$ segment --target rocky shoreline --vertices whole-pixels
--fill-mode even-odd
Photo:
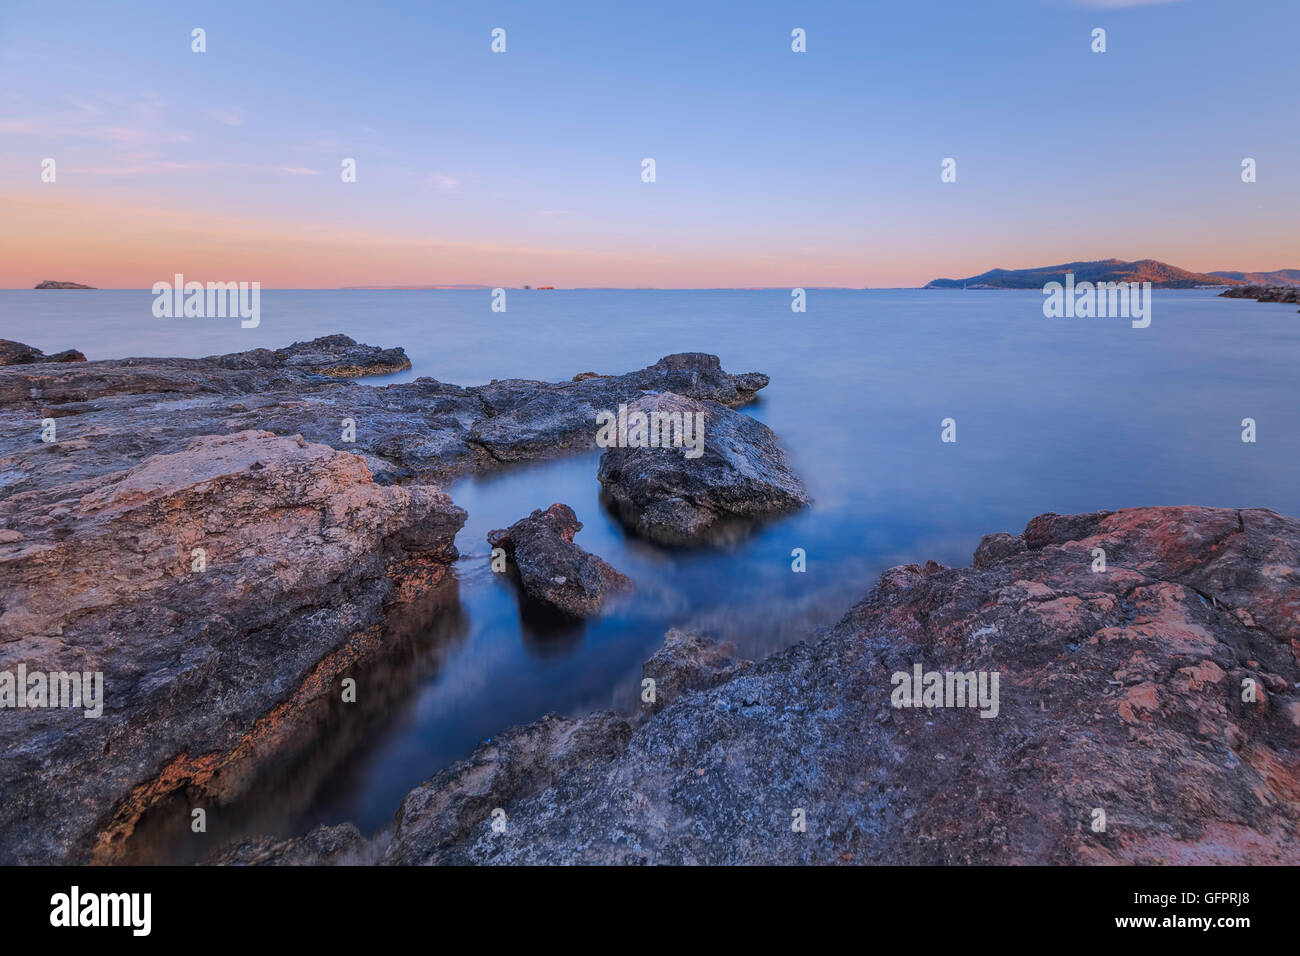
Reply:
[[[409,793],[390,830],[369,839],[347,824],[293,837],[244,840],[209,859],[221,863],[1300,863],[1300,521],[1261,510],[1176,507],[1035,518],[1021,534],[987,536],[969,568],[895,567],[836,626],[764,661],[748,661],[704,635],[673,630],[646,667],[640,711],[545,719],[506,731]],[[653,458],[607,448],[601,480],[622,489],[628,526],[663,512],[671,538],[804,505],[808,497],[770,432],[738,412],[768,381],[761,373],[727,374],[715,356],[685,352],[626,375],[581,374],[566,383],[508,380],[467,388],[426,379],[378,388],[346,379],[410,366],[403,353],[333,336],[285,348],[195,359],[30,362],[0,367],[0,670],[103,671],[108,691],[100,719],[64,708],[0,711],[0,863],[132,862],[132,835],[161,817],[237,800],[267,768],[293,758],[318,730],[348,677],[392,654],[392,636],[405,622],[443,613],[428,600],[454,582],[455,536],[467,517],[437,485],[460,475],[595,447],[597,413],[624,405],[698,412],[724,429],[727,448],[694,474],[676,449]],[[593,614],[628,581],[572,540],[581,523],[559,503],[492,534],[530,594],[575,616]],[[898,706],[896,676],[915,671],[998,676],[986,706]]]
[[[1297,864],[1300,847],[1300,522],[1267,511],[1169,507],[1035,518],[1021,534],[986,536],[968,569],[907,565],[887,571],[871,594],[826,634],[755,664],[700,636],[673,632],[645,668],[664,694],[637,716],[551,717],[508,731],[410,792],[390,832],[368,841],[349,826],[325,828],[289,841],[249,841],[228,850],[219,862],[250,864],[377,862],[392,864],[705,864],[770,863],[837,864]],[[917,667],[1001,674],[998,713],[987,721],[974,709],[894,706],[895,675]],[[1108,555],[1105,571],[1095,571],[1099,547]]]
[[[386,636],[448,580],[464,515],[433,482],[594,446],[594,413],[660,391],[738,406],[768,382],[762,374],[728,375],[713,355],[674,355],[638,372],[617,376],[586,374],[564,383],[511,380],[468,389],[425,378],[386,387],[360,385],[347,378],[410,367],[402,349],[379,349],[336,335],[290,346],[203,358],[27,361],[0,369],[0,673],[102,674],[107,700],[96,720],[67,707],[10,707],[0,712],[0,863],[111,862],[132,859],[131,837],[143,822],[172,808],[226,803],[244,794],[263,770],[293,758],[309,739],[349,674],[387,654]]]
[[[1220,297],[1243,298],[1250,298],[1262,303],[1272,303],[1295,304],[1300,302],[1300,286],[1290,285],[1261,285],[1249,284],[1240,286],[1231,287],[1220,293]]]

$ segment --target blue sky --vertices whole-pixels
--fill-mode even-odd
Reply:
[[[10,210],[0,285],[19,286],[69,268],[94,285],[144,285],[181,267],[216,278],[256,267],[271,285],[474,283],[588,285],[915,285],[935,277],[1085,258],[1151,256],[1193,269],[1300,267],[1300,129],[1295,113],[1300,3],[1173,2],[1102,7],[1066,2],[946,3],[221,3],[43,3],[0,7],[0,198]],[[340,183],[341,158],[357,159],[358,182]],[[58,183],[39,181],[43,157],[58,160]],[[957,159],[957,183],[939,182],[942,158]],[[1240,161],[1257,159],[1259,182],[1240,182]],[[1090,52],[1092,28],[1107,29],[1107,53]],[[207,30],[207,53],[191,53],[190,30]],[[490,52],[492,28],[507,30],[507,53]],[[808,53],[790,51],[792,28],[806,29]],[[657,182],[640,182],[641,158],[655,158]]]

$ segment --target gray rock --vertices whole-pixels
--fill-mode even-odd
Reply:
[[[663,645],[642,667],[643,677],[655,680],[655,700],[648,710],[653,714],[690,691],[702,690],[721,684],[752,666],[752,662],[740,659],[734,645],[728,642],[719,642],[704,635],[673,628],[666,633]]]
[[[382,388],[329,378],[323,372],[377,364],[388,351],[357,345],[345,336],[330,336],[278,350],[261,349],[204,359],[130,359],[89,362],[75,366],[24,365],[0,369],[0,471],[12,491],[34,490],[127,468],[148,455],[180,451],[199,435],[255,429],[296,436],[362,455],[379,483],[444,483],[465,474],[499,467],[502,462],[540,460],[595,447],[595,414],[672,384],[704,397],[744,404],[768,381],[765,375],[723,373],[715,356],[694,354],[670,356],[639,372],[556,383],[510,380],[467,389],[426,378]],[[41,420],[57,419],[59,440],[54,445],[40,442]],[[355,441],[344,441],[344,420],[355,422]]]
[[[632,581],[603,560],[573,543],[574,535],[584,527],[568,504],[557,503],[544,510],[539,509],[504,530],[494,530],[487,535],[490,546],[504,549],[525,593],[532,598],[575,617],[585,618],[598,614],[609,595],[632,589]]]
[[[644,396],[626,406],[629,420],[635,415],[678,415],[685,421],[703,421],[703,450],[699,457],[690,457],[685,447],[610,447],[602,454],[598,474],[607,506],[628,528],[647,539],[669,545],[716,543],[747,532],[755,519],[797,510],[811,501],[771,430],[754,419],[711,401],[697,401],[674,393]]]
[[[82,362],[87,360],[84,354],[74,349],[69,349],[48,356],[39,349],[11,340],[0,339],[0,366],[23,365],[42,363]]]

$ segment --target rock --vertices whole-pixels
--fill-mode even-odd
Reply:
[[[743,532],[752,519],[788,512],[806,506],[810,499],[773,433],[764,424],[712,401],[698,401],[675,394],[659,394],[642,397],[626,406],[629,423],[635,413],[682,416],[683,421],[703,421],[703,451],[698,457],[690,457],[686,447],[608,447],[601,457],[598,475],[608,507],[628,528],[647,539],[669,545],[713,543]]]
[[[363,458],[293,437],[248,431],[195,438],[181,451],[149,457],[127,469],[47,489],[14,494],[0,501],[0,525],[22,536],[0,545],[0,672],[102,672],[103,716],[87,719],[82,708],[6,709],[0,714],[0,863],[118,861],[139,820],[180,793],[202,805],[237,798],[260,770],[310,744],[321,705],[336,698],[341,677],[384,651],[385,623],[396,609],[446,579],[464,514],[435,486],[385,487],[375,484]]]
[[[384,851],[383,863],[401,865],[423,865],[455,861],[470,863],[528,839],[524,831],[511,828],[507,814],[504,834],[492,830],[493,810],[522,800],[562,800],[567,788],[560,776],[567,766],[613,761],[630,736],[632,727],[612,713],[605,713],[577,719],[549,715],[534,723],[511,730],[474,751],[472,756],[455,764],[407,795],[397,813],[394,836]],[[551,803],[551,813],[563,812],[557,804]],[[583,858],[581,849],[576,848],[575,861]]]
[[[411,362],[401,347],[384,349],[357,343],[347,335],[335,334],[306,342],[296,343],[284,349],[276,350],[270,354],[286,368],[337,378],[355,378],[400,372],[411,368]]]
[[[206,862],[212,865],[269,866],[282,866],[363,865],[377,862],[377,851],[351,823],[318,827],[305,836],[282,840],[261,838],[245,841],[229,848]]]
[[[673,628],[666,633],[663,646],[642,666],[643,677],[655,680],[655,700],[650,710],[655,713],[668,703],[677,699],[687,692],[706,689],[722,683],[744,670],[752,667],[752,662],[738,659],[735,646],[728,642],[720,643],[704,635]]]
[[[497,382],[471,390],[427,379],[377,389],[339,378],[406,367],[403,351],[360,345],[345,335],[200,359],[141,358],[65,364],[34,361],[0,370],[0,671],[102,671],[106,697],[102,717],[87,719],[79,709],[0,710],[0,863],[155,862],[147,847],[172,845],[159,834],[178,821],[187,834],[189,805],[217,806],[240,799],[268,770],[310,756],[315,774],[337,755],[322,754],[318,734],[336,715],[339,682],[350,673],[378,674],[365,699],[379,701],[410,676],[395,657],[408,651],[407,634],[456,631],[441,601],[456,582],[448,567],[464,516],[431,481],[594,446],[594,413],[668,384],[736,404],[751,400],[766,376],[726,374],[712,355],[671,355],[646,370],[573,382]],[[249,851],[260,858],[330,856],[332,844],[276,840]],[[55,441],[43,441],[51,418]]]
[[[86,358],[82,352],[70,349],[51,355],[45,355],[41,350],[12,340],[0,339],[0,366],[21,365],[40,363],[85,362]]]
[[[85,290],[93,289],[95,287],[78,283],[65,281],[46,280],[37,284],[34,288],[38,290],[46,289]]]
[[[573,543],[574,536],[583,526],[569,505],[557,503],[544,510],[539,509],[504,530],[494,530],[488,534],[488,542],[494,548],[503,548],[517,572],[523,590],[530,597],[575,617],[585,618],[597,614],[610,594],[632,589],[632,581],[604,561]]]
[[[595,414],[669,385],[694,391],[693,396],[745,403],[768,381],[765,375],[723,373],[715,356],[693,354],[670,356],[639,372],[557,383],[511,380],[468,389],[427,378],[380,388],[330,378],[342,369],[391,367],[390,351],[357,345],[345,336],[330,336],[278,350],[260,349],[202,359],[130,359],[88,362],[77,366],[29,365],[0,369],[0,477],[11,493],[85,479],[129,467],[148,455],[178,452],[199,435],[257,429],[298,436],[362,455],[379,483],[444,483],[462,475],[500,467],[502,462],[546,459],[561,454],[595,448]],[[59,442],[40,443],[40,421],[57,418]],[[344,441],[344,420],[355,423],[354,441]],[[86,441],[70,455],[67,437]]]
[[[1164,864],[1195,863],[1300,863],[1300,737],[1295,733],[1300,667],[1295,648],[1300,622],[1300,521],[1266,511],[1184,507],[1036,518],[1020,535],[996,538],[971,568],[909,565],[886,571],[874,591],[823,637],[678,694],[636,728],[610,715],[546,720],[507,732],[414,790],[403,804],[384,862],[441,864],[598,863]],[[986,707],[894,707],[895,673],[910,677],[916,664],[924,670],[999,673],[997,716]],[[678,633],[647,667],[662,675],[691,674],[698,644]],[[1243,702],[1237,674],[1271,674],[1269,706]],[[1107,571],[1092,572],[1094,547],[1106,548]],[[491,814],[498,807],[509,825],[494,833]],[[805,833],[792,828],[798,810],[806,821]]]
[[[1253,298],[1260,302],[1285,303],[1295,303],[1300,302],[1300,286],[1290,285],[1261,285],[1249,284],[1232,287],[1220,293],[1220,297]]]
[[[522,380],[497,381],[472,391],[482,399],[488,413],[474,423],[468,439],[500,461],[509,462],[551,457],[562,450],[595,448],[596,415],[603,411],[611,411],[650,392],[674,392],[700,401],[711,400],[732,408],[753,402],[756,392],[768,384],[768,377],[760,373],[728,374],[722,370],[717,356],[701,353],[681,353],[667,356],[645,369],[619,376],[605,376],[583,373],[577,380],[554,385]]]

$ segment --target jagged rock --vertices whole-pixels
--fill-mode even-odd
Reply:
[[[471,757],[457,763],[412,792],[403,801],[395,821],[395,836],[384,850],[384,863],[402,865],[479,861],[470,846],[480,844],[484,853],[493,856],[492,837],[508,836],[508,841],[498,841],[500,849],[526,838],[521,832],[512,833],[507,813],[504,834],[493,831],[493,811],[517,800],[562,800],[563,781],[555,775],[571,764],[603,763],[615,759],[631,735],[631,725],[610,712],[577,719],[564,718],[554,715],[512,730],[475,750]],[[574,862],[583,860],[582,850],[575,846]],[[549,812],[563,812],[553,802]]]
[[[704,635],[673,628],[666,633],[663,645],[642,667],[643,677],[655,680],[655,700],[649,710],[656,712],[689,691],[703,690],[720,684],[752,666],[752,662],[739,659],[734,645],[729,642],[719,642]]]
[[[986,538],[971,569],[910,565],[887,570],[874,592],[815,644],[801,644],[703,689],[686,691],[636,729],[608,714],[575,720],[552,718],[509,731],[410,793],[383,858],[389,863],[1020,863],[1300,863],[1300,740],[1295,731],[1300,673],[1300,521],[1265,511],[1181,507],[1039,517],[1021,534]],[[997,708],[896,707],[894,674],[910,675],[917,664],[925,670],[999,673]],[[509,824],[499,833],[490,825],[496,807]],[[1095,573],[1095,548],[1105,549],[1106,571]],[[806,832],[791,827],[801,810]]]
[[[514,523],[508,529],[491,531],[487,536],[490,546],[503,548],[518,574],[523,591],[532,598],[575,617],[587,617],[597,614],[610,594],[631,589],[633,582],[601,559],[573,543],[574,535],[584,527],[569,505],[556,503],[545,510],[534,510],[529,516]]]
[[[698,401],[675,394],[647,395],[628,405],[626,415],[678,415],[685,421],[703,421],[703,451],[698,457],[690,457],[686,447],[610,447],[602,454],[598,475],[608,507],[626,526],[645,538],[671,546],[719,541],[745,530],[752,519],[792,511],[807,505],[810,499],[771,430],[754,419],[711,401]]]
[[[85,354],[73,349],[69,349],[48,356],[39,349],[12,340],[0,339],[0,366],[23,365],[41,363],[86,362]]]
[[[385,665],[396,617],[414,630],[430,591],[441,591],[463,515],[439,490],[417,484],[497,466],[503,457],[545,457],[594,444],[594,406],[615,406],[668,383],[737,404],[749,401],[766,376],[725,374],[712,355],[673,355],[640,372],[561,383],[502,382],[471,390],[426,379],[378,389],[341,380],[339,376],[403,368],[404,353],[360,345],[345,336],[329,336],[277,350],[260,349],[202,359],[137,359],[0,367],[0,672],[22,663],[32,670],[102,670],[108,699],[98,720],[65,710],[7,710],[0,728],[0,862],[72,862],[146,859],[131,837],[173,817],[176,802],[236,800],[268,766],[293,759],[325,718],[322,709],[354,666]],[[512,442],[507,428],[475,440],[474,427],[507,414],[526,424],[533,413],[552,416],[525,441]],[[206,552],[206,571],[192,571],[199,546]]]
[[[498,460],[510,462],[548,457],[563,449],[595,447],[597,413],[614,410],[648,392],[675,392],[701,400],[710,400],[735,408],[753,401],[757,391],[767,386],[769,378],[761,373],[728,374],[722,370],[717,356],[701,353],[680,353],[667,356],[645,369],[619,376],[599,376],[586,372],[574,381],[556,384],[519,380],[496,381],[475,391],[485,403],[487,414],[473,424],[469,438]]]
[[[15,493],[82,479],[131,466],[147,455],[180,451],[198,435],[256,429],[295,435],[364,456],[377,481],[388,484],[413,481],[443,483],[465,474],[498,467],[502,461],[538,460],[595,446],[595,414],[669,385],[733,403],[749,402],[768,379],[759,373],[732,375],[722,372],[715,356],[695,354],[669,356],[641,371],[570,382],[499,381],[467,389],[426,378],[379,388],[325,377],[321,373],[368,362],[367,353],[386,354],[342,336],[331,336],[279,350],[261,349],[204,359],[133,359],[88,362],[83,365],[0,368],[0,487]],[[51,445],[40,442],[42,419],[56,418],[59,440]],[[345,419],[355,423],[355,441],[344,441]]]
[[[1263,285],[1250,284],[1232,287],[1220,293],[1220,297],[1252,298],[1259,302],[1286,303],[1295,303],[1300,302],[1300,286],[1292,285]]]
[[[147,458],[131,468],[47,489],[11,495],[0,502],[0,524],[8,533],[0,545],[0,672],[102,672],[105,698],[102,717],[87,719],[81,709],[5,709],[0,722],[0,862],[9,863],[113,861],[142,816],[180,790],[202,801],[236,797],[258,769],[309,740],[313,709],[354,665],[379,653],[388,611],[445,579],[465,514],[437,487],[383,487],[374,483],[363,459],[297,438],[248,431],[195,438],[183,450]]]
[[[90,290],[95,287],[74,282],[67,281],[45,280],[33,287],[37,290],[53,289],[76,290]]]

